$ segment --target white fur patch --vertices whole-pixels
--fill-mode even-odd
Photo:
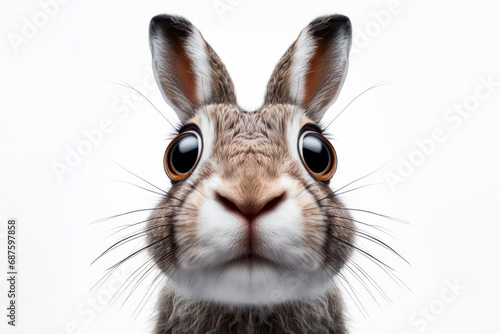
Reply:
[[[203,140],[203,148],[202,157],[200,160],[199,165],[202,165],[204,161],[210,157],[212,152],[212,148],[213,142],[215,138],[215,128],[213,120],[209,118],[207,114],[199,112],[197,117]]]
[[[202,102],[198,104],[202,106],[211,95],[211,66],[206,51],[206,44],[201,34],[197,29],[193,28],[193,33],[188,37],[186,51],[192,61],[194,69],[193,69],[196,79],[196,84],[197,100]]]
[[[266,305],[301,300],[318,297],[324,294],[332,279],[323,268],[307,273],[292,270],[280,271],[268,266],[250,268],[242,265],[237,265],[223,270],[188,271],[180,269],[175,271],[172,280],[175,291],[182,296],[199,300],[215,301],[228,304],[239,305]]]
[[[305,83],[307,71],[309,70],[309,62],[315,51],[315,44],[313,39],[309,34],[308,29],[304,29],[300,34],[297,40],[294,54],[293,54],[291,66],[290,90],[289,94],[291,99],[297,101],[297,105],[301,105],[304,98],[305,90]]]
[[[159,72],[165,71],[165,67],[163,64],[163,51],[165,48],[165,44],[162,38],[161,38],[156,35],[151,35],[150,39],[151,47],[153,51],[153,58],[152,60],[153,64],[152,69],[153,67],[153,73],[155,80],[157,84],[160,89],[161,94],[163,98],[174,110],[178,114],[184,112],[178,108],[175,104],[171,102],[169,98],[166,94],[163,88],[161,78]]]
[[[300,156],[298,144],[299,140],[299,134],[302,127],[307,119],[303,112],[299,107],[295,107],[295,109],[292,114],[287,123],[286,128],[286,136],[288,144],[289,151],[292,158],[301,166],[303,166],[302,160]],[[305,168],[303,168],[305,178],[309,176]]]

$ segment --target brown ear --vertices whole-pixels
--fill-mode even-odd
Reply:
[[[306,114],[315,122],[319,122],[328,108],[333,104],[339,93],[346,76],[348,67],[348,59],[352,37],[352,30],[350,20],[344,15],[332,15],[315,19],[301,32],[298,38],[287,51],[276,66],[267,87],[267,91],[265,99],[265,104],[285,103],[297,105],[306,110]]]
[[[191,23],[182,17],[167,15],[159,15],[152,18],[149,29],[150,39],[150,45],[153,61],[153,68],[156,80],[161,89],[164,98],[177,114],[180,120],[184,122],[194,115],[195,111],[203,105],[214,104],[236,104],[236,98],[232,81],[223,63],[210,46],[206,43],[201,34]]]

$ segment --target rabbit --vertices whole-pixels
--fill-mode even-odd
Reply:
[[[339,273],[352,255],[355,240],[352,217],[328,184],[337,167],[337,156],[334,147],[325,136],[321,123],[325,113],[337,98],[347,74],[352,37],[350,18],[342,15],[333,15],[316,18],[305,27],[277,64],[268,83],[263,105],[255,111],[246,111],[238,106],[233,83],[223,63],[195,26],[183,17],[159,14],[151,19],[149,31],[154,76],[164,99],[177,115],[182,125],[166,149],[163,161],[165,171],[172,184],[149,218],[147,240],[150,253],[157,267],[168,280],[158,298],[155,333],[348,333],[343,300],[338,285]]]

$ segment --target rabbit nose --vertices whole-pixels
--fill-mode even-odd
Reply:
[[[240,199],[232,198],[228,196],[224,196],[217,192],[215,195],[217,201],[223,205],[226,209],[230,211],[238,214],[244,217],[250,223],[258,216],[269,212],[276,208],[278,205],[284,201],[286,196],[284,192],[277,196],[273,195],[256,200],[250,201],[244,198]]]

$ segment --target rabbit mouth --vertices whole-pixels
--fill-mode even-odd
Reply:
[[[236,257],[222,264],[222,268],[226,268],[234,266],[250,266],[248,267],[257,266],[277,266],[277,264],[269,259],[260,255],[253,253],[246,253]]]

